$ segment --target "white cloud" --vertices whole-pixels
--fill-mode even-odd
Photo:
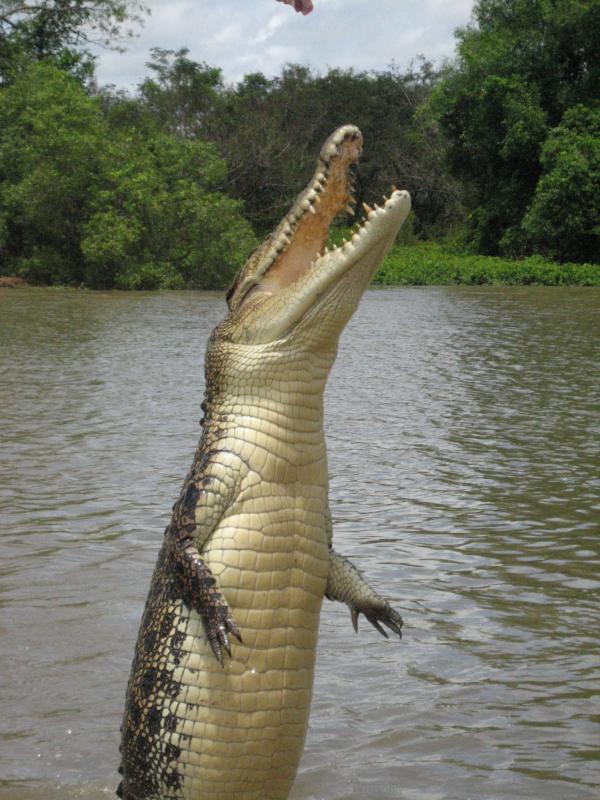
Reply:
[[[239,23],[235,23],[227,26],[213,34],[211,44],[220,46],[225,45],[235,45],[242,38],[242,32]]]
[[[99,53],[98,78],[100,83],[113,83],[122,88],[133,89],[146,73],[145,65],[152,47],[170,49],[189,48],[191,58],[221,68],[227,81],[236,81],[249,72],[261,71],[268,75],[277,74],[285,62],[296,61],[323,72],[329,67],[354,68],[358,70],[385,69],[393,61],[403,69],[420,53],[437,63],[454,52],[453,30],[469,21],[473,0],[367,0],[314,0],[315,10],[305,17],[271,0],[255,0],[249,3],[238,0],[195,0],[149,0],[152,12],[139,36],[131,42],[125,54],[104,51]]]
[[[260,44],[270,39],[279,28],[286,24],[287,19],[286,16],[286,12],[282,12],[274,15],[263,28],[259,30],[253,40],[253,44]]]

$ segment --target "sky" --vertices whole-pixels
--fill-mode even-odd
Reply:
[[[314,11],[306,16],[294,12],[293,7],[268,0],[147,0],[151,12],[138,36],[128,43],[126,52],[98,51],[98,80],[100,84],[113,84],[122,89],[133,90],[147,72],[145,67],[152,47],[174,50],[186,46],[192,59],[220,67],[227,82],[236,82],[246,74],[259,71],[269,76],[277,75],[285,63],[301,63],[324,73],[329,67],[352,68],[359,70],[383,70],[393,63],[404,69],[419,53],[437,64],[454,54],[453,30],[468,23],[474,0],[330,0],[314,0]]]

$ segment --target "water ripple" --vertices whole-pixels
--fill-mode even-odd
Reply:
[[[600,573],[600,413],[599,291],[589,290],[443,288],[370,291],[344,337],[327,394],[326,429],[330,447],[331,499],[336,543],[401,610],[406,622],[404,642],[384,641],[362,621],[360,636],[353,635],[347,609],[325,603],[311,725],[302,767],[290,800],[462,800],[466,798],[584,800],[598,797]],[[0,579],[3,760],[0,791],[6,800],[110,797],[116,783],[118,732],[125,684],[148,581],[173,501],[198,439],[204,341],[224,309],[221,295],[185,293],[132,294],[28,290],[0,294],[2,453],[0,458],[1,558]]]

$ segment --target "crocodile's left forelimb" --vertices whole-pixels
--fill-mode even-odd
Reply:
[[[352,621],[355,631],[358,631],[358,616],[362,613],[371,624],[384,636],[388,638],[387,632],[381,627],[382,623],[401,638],[402,619],[399,613],[365,581],[358,569],[347,559],[330,548],[329,553],[329,569],[326,593],[327,599],[346,603],[350,609]]]

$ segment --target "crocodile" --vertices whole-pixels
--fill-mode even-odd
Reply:
[[[409,193],[394,188],[381,206],[364,206],[365,216],[352,238],[331,251],[327,246],[329,225],[338,214],[354,206],[353,171],[362,150],[362,135],[356,126],[344,125],[329,136],[320,153],[314,176],[273,233],[252,253],[227,294],[228,313],[209,338],[205,361],[206,386],[200,442],[167,526],[143,614],[128,686],[122,731],[119,795],[124,800],[286,800],[296,773],[308,725],[320,611],[324,597],[348,604],[355,631],[360,613],[385,637],[385,627],[401,637],[402,618],[390,603],[369,586],[359,569],[332,548],[332,524],[328,501],[328,469],[323,427],[323,394],[341,333],[410,210]]]

